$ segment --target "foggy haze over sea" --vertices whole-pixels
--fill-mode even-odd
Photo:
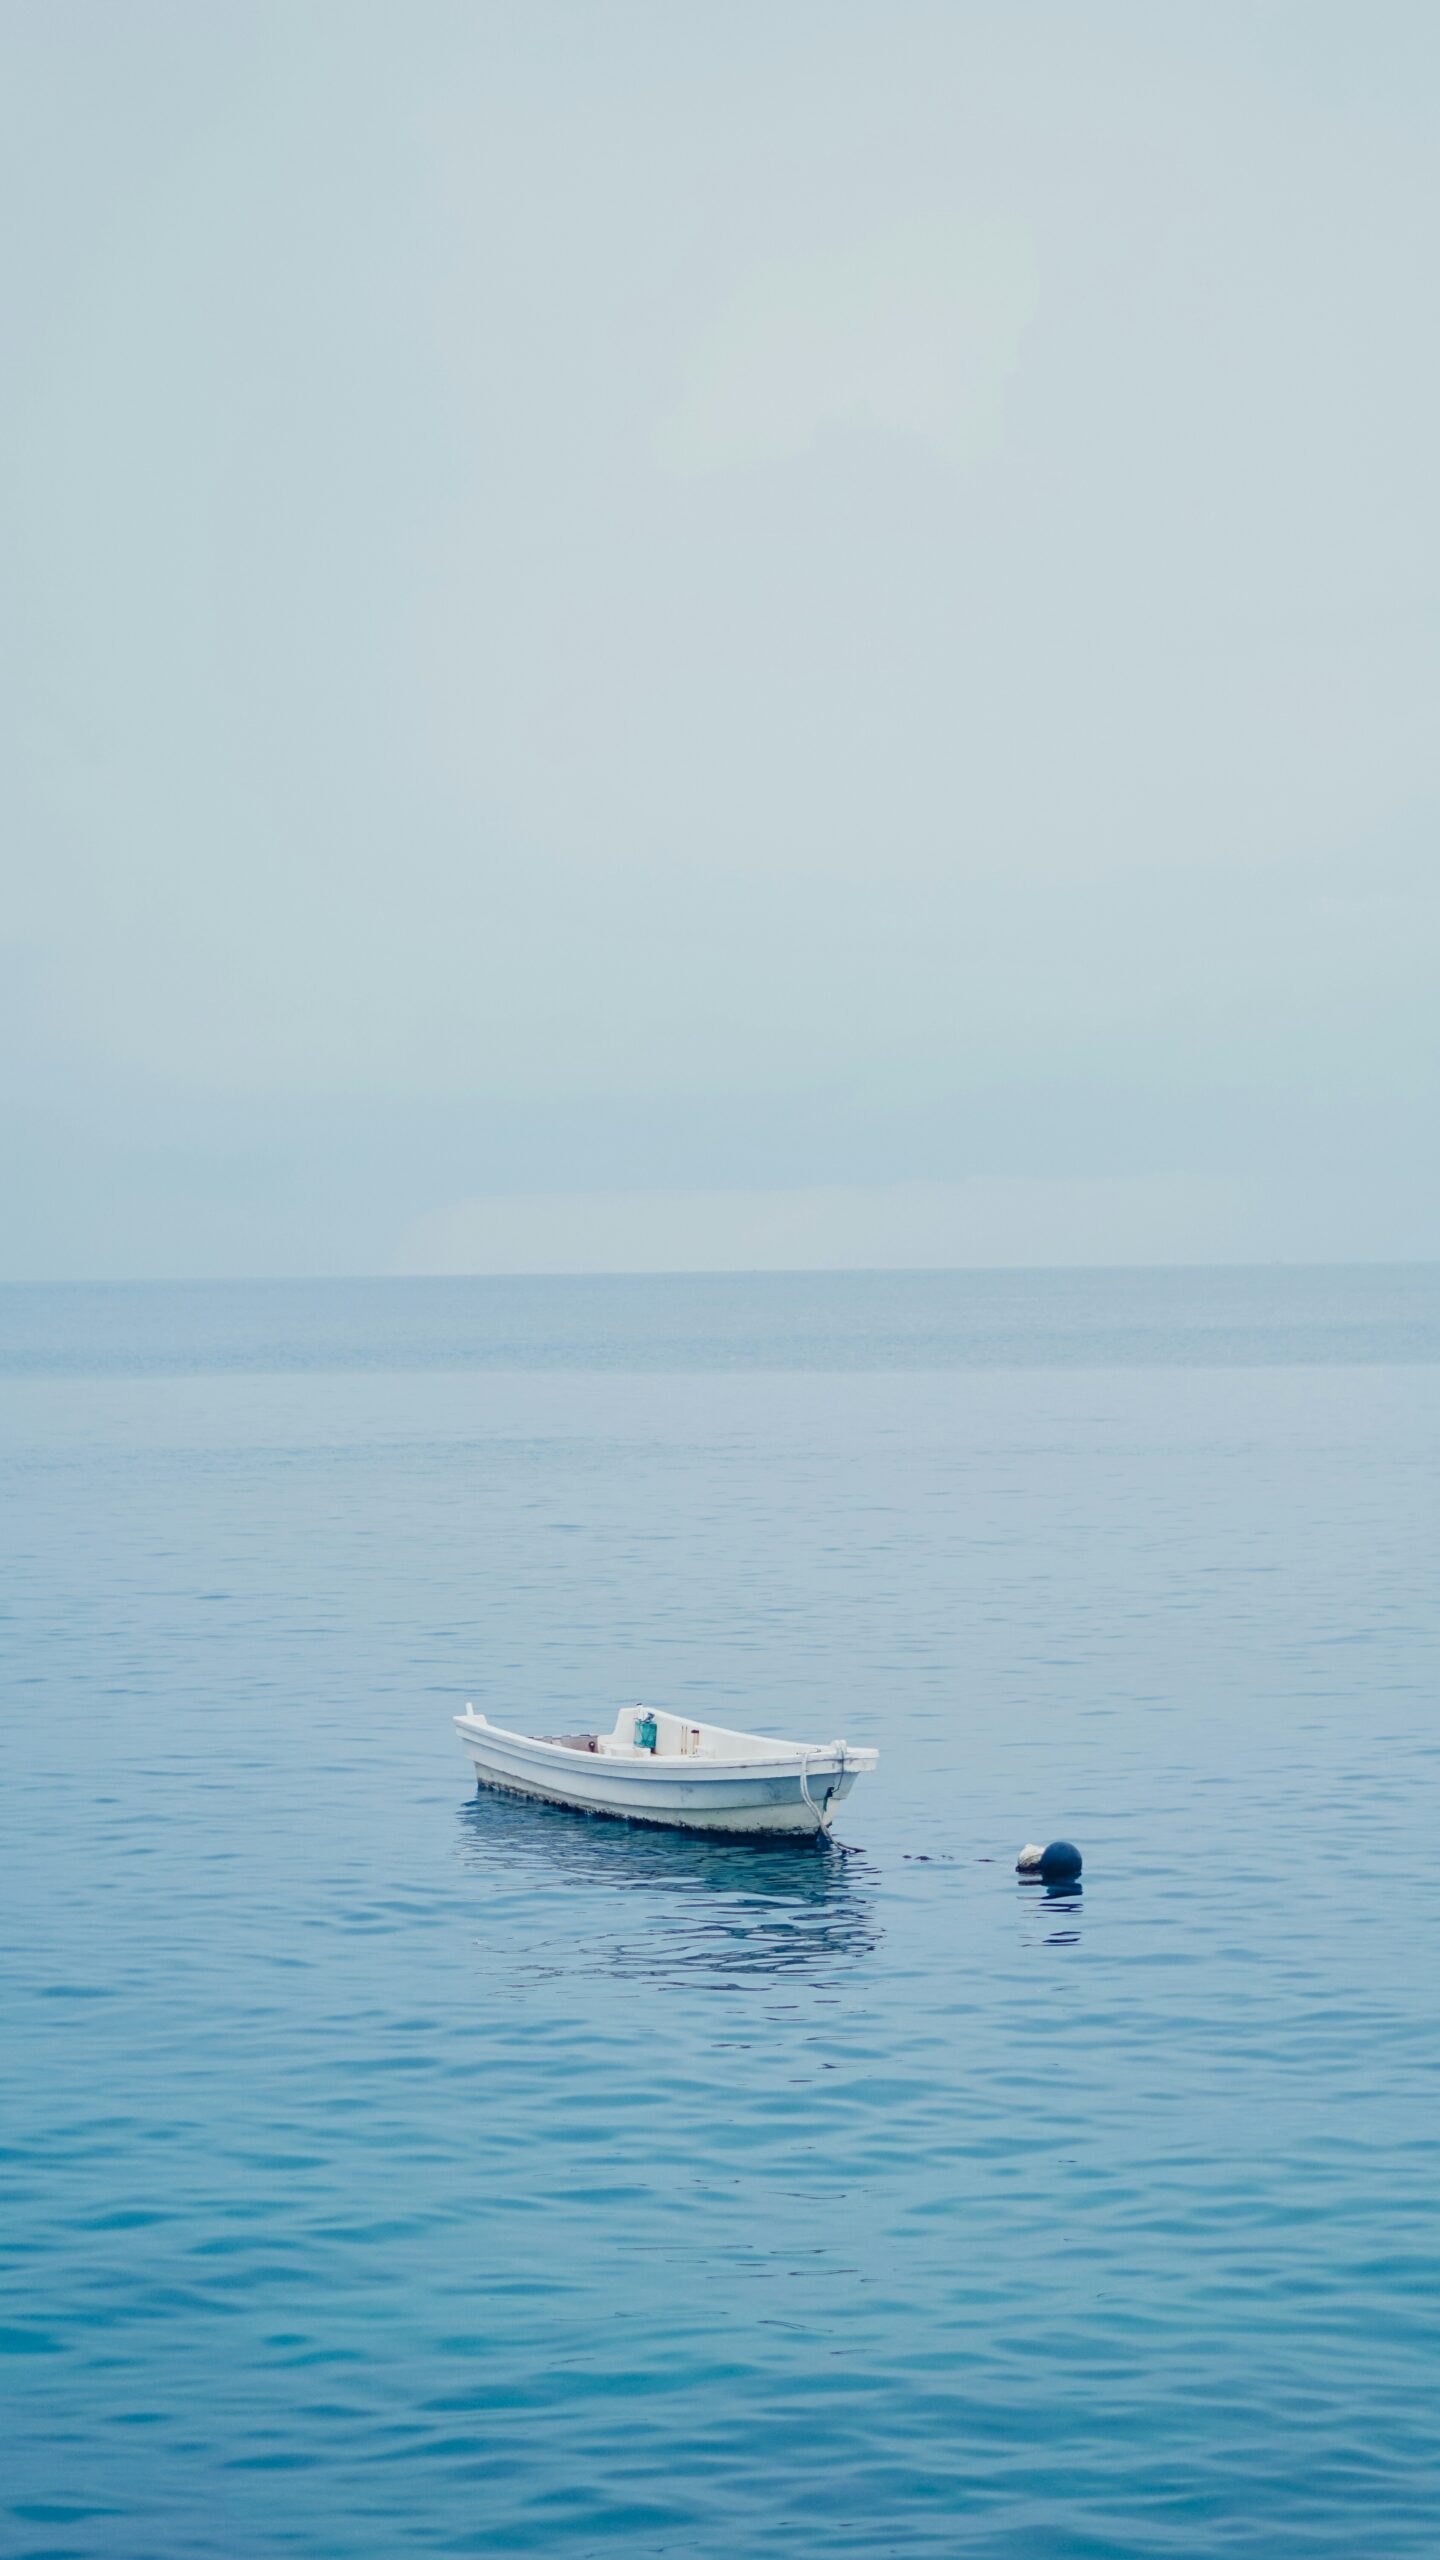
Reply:
[[[12,385],[0,427],[5,683],[0,699],[0,1276],[29,1279],[528,1269],[1402,1260],[1436,1256],[1437,643],[1436,16],[1423,6],[846,5],[698,8],[244,0],[222,10],[15,1],[2,29],[0,285]]]

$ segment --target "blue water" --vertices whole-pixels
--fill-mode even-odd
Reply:
[[[1440,2549],[1440,2082],[1436,1551],[1440,1272],[1411,1270],[0,1292],[3,2051],[0,2549],[33,2560],[396,2560],[399,2554],[740,2555],[1420,2556]],[[641,1696],[756,1727],[880,1745],[831,1849],[701,1844],[475,1794],[448,1717],[468,1697],[544,1730]],[[1017,1847],[1064,1831],[1085,1848],[1084,1890],[1049,1894],[1014,1879]]]

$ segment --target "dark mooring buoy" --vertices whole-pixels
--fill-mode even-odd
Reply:
[[[1083,1862],[1081,1853],[1075,1844],[1059,1839],[1043,1847],[1031,1843],[1021,1850],[1016,1869],[1017,1874],[1049,1883],[1072,1881],[1081,1877]]]

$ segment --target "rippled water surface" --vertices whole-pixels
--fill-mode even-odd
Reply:
[[[35,2560],[395,2560],[403,2554],[961,2555],[1426,2557],[1440,2548],[1440,2037],[1437,2033],[1436,1555],[1440,1276],[1422,1271],[768,1282],[318,1285],[309,1290],[0,1292],[3,2029],[0,2549]],[[544,1731],[643,1697],[745,1725],[880,1745],[830,1848],[701,1843],[476,1793],[448,1718],[468,1698]],[[1018,1885],[1016,1848],[1064,1831],[1086,1851],[1083,1892]]]

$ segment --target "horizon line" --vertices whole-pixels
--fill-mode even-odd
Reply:
[[[1238,1273],[1243,1272],[1440,1271],[1440,1255],[1394,1257],[1292,1258],[1033,1263],[806,1265],[739,1269],[698,1265],[687,1269],[641,1266],[617,1268],[411,1273],[368,1271],[82,1277],[0,1278],[0,1290],[257,1288],[349,1286],[451,1287],[479,1282],[514,1286],[539,1281],[587,1282],[644,1280],[681,1283],[699,1280],[733,1282],[842,1281],[858,1279],[1023,1278],[1042,1276]]]

